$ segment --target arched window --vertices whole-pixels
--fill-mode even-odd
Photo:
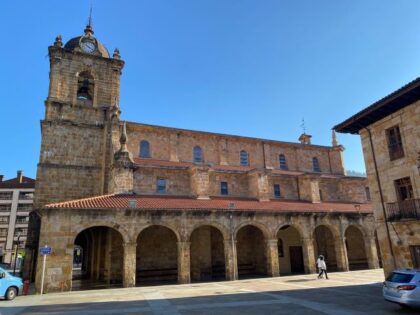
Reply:
[[[314,172],[320,172],[321,170],[319,165],[319,161],[318,161],[317,157],[313,157],[312,160],[312,168]]]
[[[241,150],[240,153],[240,165],[243,166],[248,166],[249,164],[248,154],[247,151],[243,150]]]
[[[287,164],[286,159],[284,154],[280,154],[279,157],[279,165],[281,170],[287,170],[288,168],[287,169]]]
[[[150,145],[148,141],[144,140],[143,139],[140,143],[140,154],[139,154],[141,158],[149,158],[150,156]]]
[[[89,72],[85,71],[81,73],[80,73],[78,77],[78,79],[77,100],[86,103],[91,104],[93,103],[94,89],[94,78]]]
[[[196,164],[197,163],[203,162],[202,150],[200,146],[195,146],[193,149],[193,160]]]

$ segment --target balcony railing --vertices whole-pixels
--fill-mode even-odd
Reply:
[[[386,209],[387,215],[387,221],[396,221],[408,219],[409,220],[420,220],[420,199],[409,199],[403,201],[391,203],[387,203]]]

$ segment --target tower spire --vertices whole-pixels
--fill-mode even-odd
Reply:
[[[91,36],[94,32],[93,33],[92,18],[92,7],[93,9],[92,0],[90,3],[90,7],[88,21],[86,27],[84,31],[86,35],[90,34]]]

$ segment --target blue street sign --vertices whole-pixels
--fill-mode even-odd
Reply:
[[[52,248],[50,247],[45,247],[47,246],[43,247],[42,247],[39,249],[40,255],[50,255],[52,251]]]

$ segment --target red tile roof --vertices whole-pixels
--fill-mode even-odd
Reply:
[[[354,203],[327,202],[313,203],[301,201],[279,200],[273,200],[264,202],[260,202],[255,200],[248,200],[229,198],[224,199],[220,198],[207,200],[200,200],[187,197],[161,196],[144,196],[128,194],[112,194],[51,204],[44,206],[48,208],[81,209],[120,209],[131,208],[141,210],[179,210],[183,209],[192,210],[221,210],[244,211],[283,212],[327,212],[350,213],[372,213],[372,208],[371,204],[357,204],[358,208],[357,210]],[[135,201],[135,206],[129,207],[129,201]]]
[[[35,188],[35,180],[33,179],[28,177],[22,176],[22,180],[20,183],[19,178],[15,178],[3,181],[0,182],[0,189],[5,188],[9,189],[20,188]]]

